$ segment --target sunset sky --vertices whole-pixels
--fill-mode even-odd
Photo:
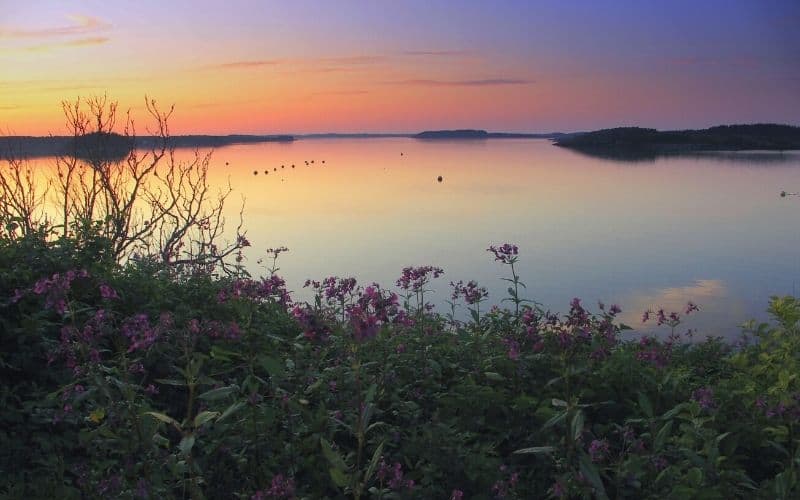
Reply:
[[[482,128],[500,131],[570,131],[624,125],[664,128],[704,127],[722,123],[774,122],[800,124],[800,0],[470,1],[207,1],[189,0],[83,1],[0,0],[0,132],[6,134],[57,134],[64,131],[60,101],[105,93],[141,118],[145,93],[165,106],[175,104],[172,133],[214,133],[411,132],[434,128]]]

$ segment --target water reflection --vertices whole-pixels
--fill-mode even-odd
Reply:
[[[445,269],[445,277],[435,281],[433,299],[444,309],[450,281],[475,279],[490,290],[489,303],[500,303],[507,285],[498,278],[504,271],[485,250],[489,244],[511,242],[520,245],[519,269],[529,297],[555,310],[565,311],[572,297],[620,304],[632,326],[639,325],[642,311],[649,307],[683,307],[688,299],[702,307],[688,326],[715,335],[731,336],[741,322],[752,317],[763,319],[769,295],[792,293],[800,279],[800,199],[779,197],[779,192],[799,189],[800,183],[800,155],[745,154],[660,157],[647,168],[630,168],[631,164],[592,157],[553,146],[548,140],[422,141],[400,138],[374,139],[321,139],[221,147],[214,152],[209,178],[212,185],[231,188],[245,199],[245,227],[253,246],[247,256],[253,273],[263,273],[256,263],[266,247],[289,246],[278,264],[291,289],[304,299],[303,281],[332,275],[357,277],[361,283],[393,284],[404,266],[435,265]],[[231,200],[227,217],[238,221],[239,205]],[[193,155],[189,150],[177,150],[177,157]]]
[[[797,162],[800,155],[797,151],[685,151],[681,152],[671,151],[660,151],[641,149],[584,149],[564,148],[579,155],[625,163],[654,163],[660,159],[702,159],[715,160],[723,162],[754,164],[792,164]]]

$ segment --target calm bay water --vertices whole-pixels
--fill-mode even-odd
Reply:
[[[212,182],[220,185],[229,182],[235,191],[228,206],[231,218],[238,211],[237,196],[244,196],[246,233],[253,246],[246,255],[253,274],[264,273],[256,262],[265,248],[285,245],[291,250],[279,258],[280,271],[297,297],[305,298],[302,282],[331,275],[354,276],[363,284],[374,281],[392,287],[404,266],[430,264],[444,268],[446,274],[435,282],[433,299],[444,313],[450,281],[475,279],[490,289],[490,303],[503,299],[506,284],[498,278],[506,272],[485,249],[491,244],[510,242],[520,246],[519,272],[527,285],[526,296],[554,310],[567,311],[570,299],[578,296],[594,311],[598,300],[623,307],[623,321],[637,327],[646,308],[682,309],[690,299],[702,308],[684,324],[706,334],[736,337],[739,324],[750,318],[767,319],[764,310],[770,295],[800,292],[800,198],[779,198],[780,190],[800,190],[800,153],[732,153],[663,158],[642,162],[623,162],[591,157],[553,146],[546,140],[429,141],[392,137],[388,139],[314,139],[219,148],[212,156]]]

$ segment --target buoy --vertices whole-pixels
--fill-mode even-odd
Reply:
[[[253,173],[254,175],[258,175],[258,171],[254,171]]]
[[[442,182],[443,181],[443,177],[441,175],[437,177],[437,180],[438,182]]]

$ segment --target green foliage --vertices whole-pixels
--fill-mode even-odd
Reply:
[[[355,335],[354,305],[366,295],[343,296],[334,309],[322,301],[292,311],[275,275],[258,282],[241,276],[220,278],[197,270],[182,272],[146,259],[122,264],[102,257],[106,243],[85,226],[79,238],[53,240],[44,235],[0,239],[0,498],[450,498],[457,489],[467,498],[759,498],[796,498],[798,494],[800,391],[800,300],[774,297],[770,307],[775,324],[748,325],[744,331],[756,341],[736,347],[715,339],[688,345],[669,340],[621,343],[614,312],[589,313],[575,300],[567,315],[556,315],[514,300],[518,289],[512,286],[512,310],[493,310],[464,325],[425,311],[422,303],[408,308],[417,321],[384,321],[368,334]]]

